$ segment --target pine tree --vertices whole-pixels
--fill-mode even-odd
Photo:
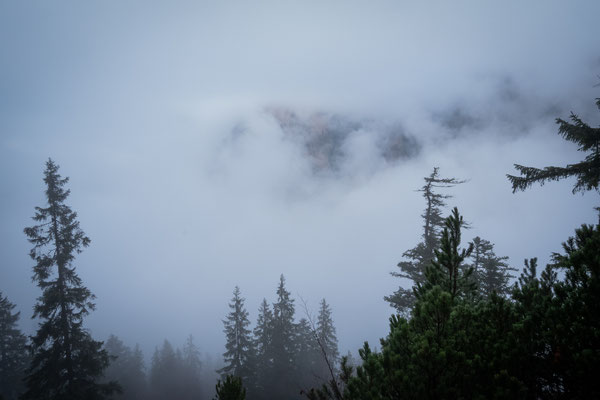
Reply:
[[[473,273],[473,277],[478,287],[480,295],[489,296],[494,292],[501,296],[507,297],[511,291],[509,286],[509,282],[514,276],[509,272],[518,270],[511,267],[506,263],[508,256],[500,257],[495,254],[494,249],[494,244],[478,236],[473,239],[473,250],[471,254]]]
[[[224,381],[218,380],[216,387],[216,396],[214,400],[245,400],[246,396],[246,391],[243,386],[242,381],[239,377],[228,375]]]
[[[435,192],[439,189],[448,189],[466,181],[453,178],[440,178],[439,173],[439,168],[435,167],[430,175],[424,178],[426,184],[418,191],[423,193],[426,203],[426,208],[421,216],[424,222],[423,227],[422,241],[415,247],[406,251],[402,255],[406,260],[398,263],[399,272],[391,272],[392,276],[408,279],[412,282],[411,286],[423,282],[425,270],[435,255],[434,251],[439,246],[441,234],[444,227],[443,209],[446,205],[446,200],[453,196]],[[410,289],[400,287],[391,295],[383,297],[402,315],[408,316],[415,301],[414,292]]]
[[[29,361],[27,350],[27,339],[18,328],[17,324],[20,317],[20,312],[12,312],[16,306],[0,293],[0,396],[7,400],[11,400],[16,399],[23,389],[22,380]]]
[[[83,318],[96,307],[93,302],[94,296],[82,283],[75,270],[73,263],[76,254],[89,245],[90,240],[80,228],[77,216],[65,202],[71,191],[64,188],[69,178],[62,178],[58,172],[59,166],[49,159],[46,164],[45,176],[47,207],[36,207],[36,213],[33,219],[40,224],[25,229],[26,234],[33,245],[30,255],[35,262],[33,278],[42,290],[42,295],[38,300],[34,308],[34,318],[41,318],[38,331],[32,339],[33,358],[26,380],[27,389],[23,399],[102,399],[119,388],[115,383],[96,383],[109,363],[108,353],[102,349],[102,342],[95,341],[83,327]]]
[[[476,287],[472,279],[473,267],[465,268],[463,264],[465,260],[471,255],[473,248],[472,242],[466,249],[459,249],[461,241],[461,230],[464,225],[463,217],[459,213],[457,208],[454,208],[451,215],[446,220],[445,225],[440,242],[440,246],[439,250],[435,250],[435,259],[431,261],[431,265],[426,268],[426,280],[423,284],[418,283],[415,292],[418,298],[434,286],[440,286],[442,290],[450,294],[452,299],[469,295],[474,293]]]
[[[229,306],[231,310],[224,322],[224,332],[226,335],[226,351],[223,355],[226,365],[218,371],[224,377],[228,375],[236,376],[241,378],[243,382],[247,384],[252,371],[249,364],[252,357],[252,346],[251,331],[247,328],[250,324],[248,317],[248,313],[245,308],[244,303],[245,299],[241,297],[240,289],[236,286],[233,292],[233,297]]]
[[[573,188],[573,193],[594,190],[599,191],[600,177],[600,127],[594,129],[585,123],[575,114],[571,113],[570,122],[557,118],[556,122],[559,126],[558,132],[565,140],[577,143],[579,151],[588,153],[583,161],[563,167],[550,166],[542,169],[515,164],[514,166],[522,176],[506,175],[512,185],[513,193],[520,190],[524,190],[530,187],[536,182],[542,185],[548,181],[557,181],[571,176],[576,177],[576,182]],[[595,102],[600,111],[600,97]]]

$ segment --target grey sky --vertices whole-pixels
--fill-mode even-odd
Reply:
[[[191,332],[205,352],[222,353],[222,323],[234,285],[239,285],[254,323],[261,298],[273,301],[279,274],[285,274],[291,292],[306,299],[314,311],[323,295],[331,304],[342,351],[356,350],[365,339],[375,344],[387,332],[387,319],[392,310],[382,299],[400,283],[389,275],[404,252],[419,240],[423,201],[415,191],[434,166],[440,166],[442,174],[471,180],[452,190],[451,206],[457,205],[473,227],[465,237],[479,235],[495,243],[498,255],[508,255],[513,266],[521,268],[523,258],[537,256],[545,263],[578,224],[594,222],[598,194],[571,195],[571,180],[513,195],[505,176],[516,162],[536,166],[571,163],[582,157],[556,134],[555,117],[575,112],[596,126],[600,119],[592,101],[600,95],[597,76],[600,72],[600,2],[584,1],[478,2],[347,2],[1,2],[0,7],[0,109],[1,245],[0,288],[22,311],[22,327],[30,332],[36,325],[28,319],[39,289],[30,282],[31,264],[23,228],[30,225],[35,206],[43,204],[42,163],[51,156],[71,180],[71,203],[93,244],[77,259],[78,272],[97,297],[98,309],[85,322],[98,339],[114,333],[130,344],[139,342],[147,353],[165,337],[178,345]],[[334,171],[315,171],[305,136],[286,133],[270,111],[274,108],[289,110],[306,123],[319,114],[358,124],[334,144],[341,155]],[[378,148],[393,129],[417,140],[420,149],[415,157],[386,160]]]

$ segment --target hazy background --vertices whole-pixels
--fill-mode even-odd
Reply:
[[[130,345],[141,343],[147,357],[165,337],[179,346],[191,332],[203,352],[223,353],[222,323],[235,284],[241,288],[253,325],[263,296],[272,303],[279,276],[282,272],[294,297],[302,296],[314,312],[322,296],[331,304],[342,354],[385,336],[391,309],[382,297],[395,291],[400,281],[389,275],[405,250],[419,242],[424,201],[416,191],[435,165],[441,167],[441,174],[470,180],[449,192],[472,227],[465,239],[480,235],[496,244],[496,254],[509,256],[512,265],[520,269],[524,258],[538,256],[543,264],[580,223],[594,223],[598,194],[571,195],[572,180],[555,183],[513,195],[506,177],[515,162],[538,167],[579,161],[583,156],[556,134],[555,117],[567,118],[571,110],[596,127],[600,120],[593,98],[599,97],[600,51],[600,1],[503,1],[492,7],[488,2],[329,1],[325,2],[154,2],[114,1],[82,2],[0,2],[0,288],[22,312],[21,327],[30,334],[37,324],[29,318],[39,290],[31,281],[30,245],[22,231],[31,224],[34,207],[44,205],[42,173],[46,159],[52,157],[70,179],[70,201],[92,243],[76,260],[79,274],[97,298],[97,308],[85,322],[99,340],[113,332]],[[304,315],[297,300],[297,317]]]

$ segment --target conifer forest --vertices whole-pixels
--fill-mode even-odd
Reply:
[[[594,1],[554,2],[334,2],[79,2],[64,0],[56,2],[0,2],[0,218],[0,400],[303,400],[498,399],[600,399],[600,136],[600,54],[598,50],[600,3]]]

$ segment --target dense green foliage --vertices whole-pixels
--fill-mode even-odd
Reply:
[[[16,306],[13,304],[0,291],[0,397],[9,400],[16,399],[23,388],[22,380],[29,361],[27,349],[27,339],[17,327],[17,323],[20,317],[20,312],[12,312]]]
[[[573,192],[593,190],[598,190],[600,182],[600,127],[594,129],[584,122],[576,115],[571,113],[570,122],[557,118],[556,122],[559,126],[558,133],[566,140],[576,143],[579,151],[588,152],[584,160],[575,164],[570,164],[564,167],[549,166],[542,169],[515,164],[514,167],[520,172],[521,176],[506,175],[512,184],[513,192],[527,189],[536,182],[542,185],[548,181],[554,181],[573,176],[577,178]],[[600,111],[600,97],[595,102]]]
[[[51,160],[47,160],[45,174],[47,207],[37,207],[33,219],[39,224],[24,229],[33,247],[29,255],[35,262],[33,279],[43,291],[34,308],[34,317],[41,319],[38,331],[32,339],[32,359],[26,380],[27,391],[23,394],[23,399],[102,399],[119,388],[115,383],[97,383],[109,362],[108,353],[102,349],[102,342],[95,341],[83,327],[83,319],[94,307],[94,295],[83,285],[72,264],[76,254],[89,245],[90,240],[80,228],[77,216],[65,202],[71,191],[64,188],[69,178],[62,178],[58,172],[59,167]]]
[[[216,395],[215,400],[245,400],[246,396],[246,391],[243,387],[242,383],[241,378],[228,375],[223,382],[219,380],[216,386]]]
[[[353,375],[346,370],[340,377],[336,387],[329,385],[311,392],[308,397],[312,399],[393,399],[487,398],[512,399],[600,398],[600,384],[594,375],[600,368],[600,226],[582,226],[563,246],[564,254],[554,254],[552,263],[538,276],[536,259],[526,261],[524,269],[509,298],[500,297],[495,291],[486,297],[473,296],[474,287],[460,282],[465,275],[455,274],[468,251],[459,251],[456,229],[461,219],[456,212],[447,219],[447,228],[443,235],[441,248],[426,275],[426,282],[417,289],[417,299],[409,320],[392,315],[389,335],[381,341],[381,352],[372,351],[367,342],[359,352],[362,362]],[[559,272],[564,275],[564,279],[558,279]],[[332,388],[339,390],[337,396]]]

